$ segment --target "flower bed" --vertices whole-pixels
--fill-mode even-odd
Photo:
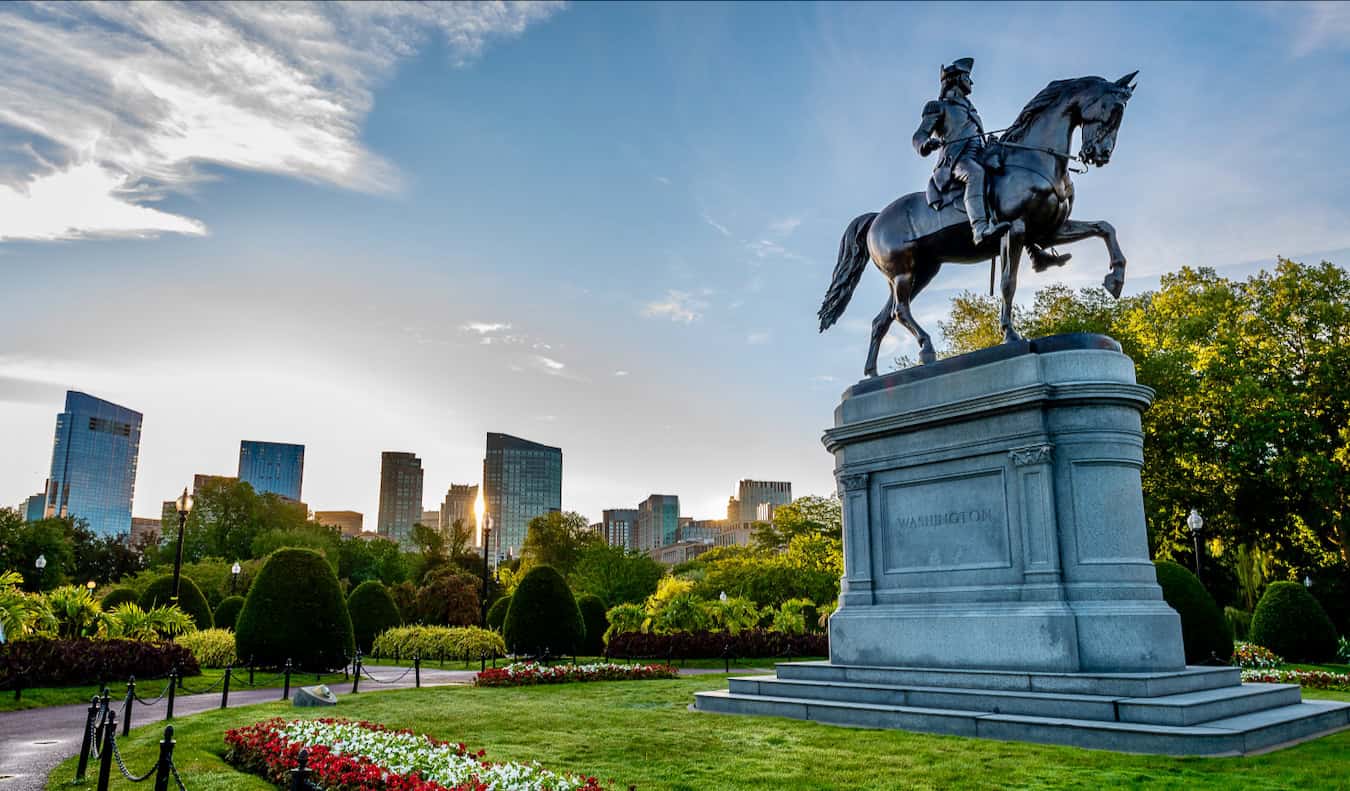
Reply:
[[[595,778],[555,773],[532,763],[493,763],[485,760],[483,751],[472,752],[463,744],[444,742],[406,730],[394,730],[376,723],[329,719],[287,721],[278,718],[226,731],[226,761],[244,771],[264,776],[277,785],[290,786],[289,771],[297,766],[300,750],[307,750],[312,782],[325,791],[530,791],[604,791]]]
[[[1232,655],[1231,663],[1244,669],[1269,670],[1277,668],[1283,663],[1283,659],[1270,650],[1256,644],[1247,642],[1237,642]]]
[[[1247,682],[1296,684],[1311,688],[1350,691],[1350,674],[1344,674],[1321,671],[1311,671],[1292,669],[1285,670],[1263,669],[1244,669],[1241,673],[1242,681]]]
[[[678,677],[678,670],[666,665],[626,665],[611,663],[599,663],[576,665],[561,664],[550,666],[537,663],[525,662],[480,671],[475,677],[475,685],[487,687],[503,687],[595,681],[668,679]]]

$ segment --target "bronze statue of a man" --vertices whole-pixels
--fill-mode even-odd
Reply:
[[[984,147],[984,129],[977,111],[968,98],[973,88],[971,76],[974,58],[962,58],[941,69],[941,92],[938,100],[928,102],[923,111],[923,119],[911,141],[920,155],[926,157],[935,150],[942,149],[930,183],[929,203],[940,203],[942,194],[948,191],[956,180],[964,183],[964,202],[976,246],[990,238],[997,238],[1011,226],[1008,222],[992,223],[985,193],[985,170],[979,159]]]

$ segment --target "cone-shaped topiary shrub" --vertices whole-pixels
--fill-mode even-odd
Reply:
[[[530,570],[516,587],[503,626],[503,636],[509,651],[519,655],[537,655],[548,654],[558,656],[571,653],[581,644],[585,634],[585,628],[574,597],[561,575],[550,566],[539,566]]]
[[[338,581],[330,565],[317,551],[298,548],[282,548],[270,555],[252,583],[236,625],[236,643],[239,660],[263,666],[282,666],[288,659],[297,667],[312,670],[326,670],[341,667],[354,652],[352,622]]]
[[[1253,613],[1249,635],[1252,642],[1267,648],[1291,662],[1325,662],[1335,658],[1337,651],[1337,639],[1334,625],[1316,599],[1299,582],[1281,581],[1270,584]]]
[[[584,639],[577,652],[589,655],[601,655],[604,651],[604,635],[609,626],[604,603],[599,597],[592,594],[586,594],[577,599],[577,606],[581,613],[585,631]]]
[[[200,589],[189,577],[180,576],[178,607],[191,617],[197,629],[208,629],[213,627],[214,621],[210,606]],[[167,606],[172,603],[173,579],[172,575],[164,575],[152,581],[140,598],[140,607],[147,611],[157,606]]]
[[[487,613],[487,627],[499,632],[503,629],[503,625],[510,605],[511,595],[504,595],[492,604]]]
[[[1158,582],[1162,589],[1164,600],[1180,615],[1185,655],[1188,664],[1218,663],[1227,664],[1231,657],[1233,648],[1233,636],[1221,609],[1196,576],[1180,565],[1167,561],[1155,562]]]
[[[140,598],[139,594],[133,589],[128,587],[116,587],[105,595],[100,603],[101,608],[106,612],[111,612],[122,604],[131,603],[139,604]]]
[[[375,637],[388,629],[400,626],[402,622],[398,608],[383,584],[379,581],[371,580],[362,583],[354,589],[348,599],[348,609],[351,617],[356,646],[364,653],[369,653]]]
[[[241,596],[235,595],[224,598],[216,609],[214,615],[214,623],[216,628],[234,630],[240,613],[246,600]]]

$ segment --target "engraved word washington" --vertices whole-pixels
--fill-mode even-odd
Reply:
[[[904,529],[985,522],[994,521],[993,510],[987,508],[945,512],[916,516],[897,518],[896,527]]]

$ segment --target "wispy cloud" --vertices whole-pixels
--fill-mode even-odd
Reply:
[[[688,292],[673,290],[669,290],[664,299],[650,302],[644,306],[643,315],[648,317],[659,318],[668,318],[673,321],[683,323],[691,323],[701,318],[708,305],[706,301],[698,298]]]
[[[1333,2],[1297,2],[1293,3],[1273,3],[1267,5],[1267,11],[1285,20],[1291,27],[1294,54],[1301,56],[1307,55],[1323,49],[1350,49],[1350,4]]]
[[[45,239],[205,232],[201,222],[144,205],[170,192],[184,192],[203,179],[202,164],[272,173],[374,193],[398,188],[396,169],[361,145],[361,124],[373,105],[373,88],[432,35],[444,38],[455,63],[477,58],[491,39],[519,34],[531,23],[554,14],[557,4],[251,3],[178,4],[162,3],[38,4],[0,8],[0,57],[8,67],[0,88],[0,124],[54,155],[45,158],[32,155],[0,185],[0,239]]]
[[[772,334],[768,331],[754,331],[747,334],[747,343],[751,345],[762,345],[766,344],[771,340]]]
[[[629,375],[629,372],[625,370],[617,370],[613,372],[613,376],[618,377],[624,377]]]
[[[726,227],[709,216],[707,212],[702,212],[700,215],[704,222],[716,230],[722,235],[728,237],[732,236],[731,231]]]
[[[481,335],[486,335],[503,331],[511,328],[511,323],[495,322],[469,322],[462,325],[461,329]]]
[[[771,222],[768,228],[774,233],[785,236],[790,234],[802,223],[802,217],[787,217]]]
[[[660,183],[664,185],[669,185],[672,183],[670,179],[666,177],[662,176],[654,176],[655,180]]]
[[[562,371],[566,367],[564,363],[548,357],[540,355],[536,355],[536,359],[546,370],[553,371]]]

